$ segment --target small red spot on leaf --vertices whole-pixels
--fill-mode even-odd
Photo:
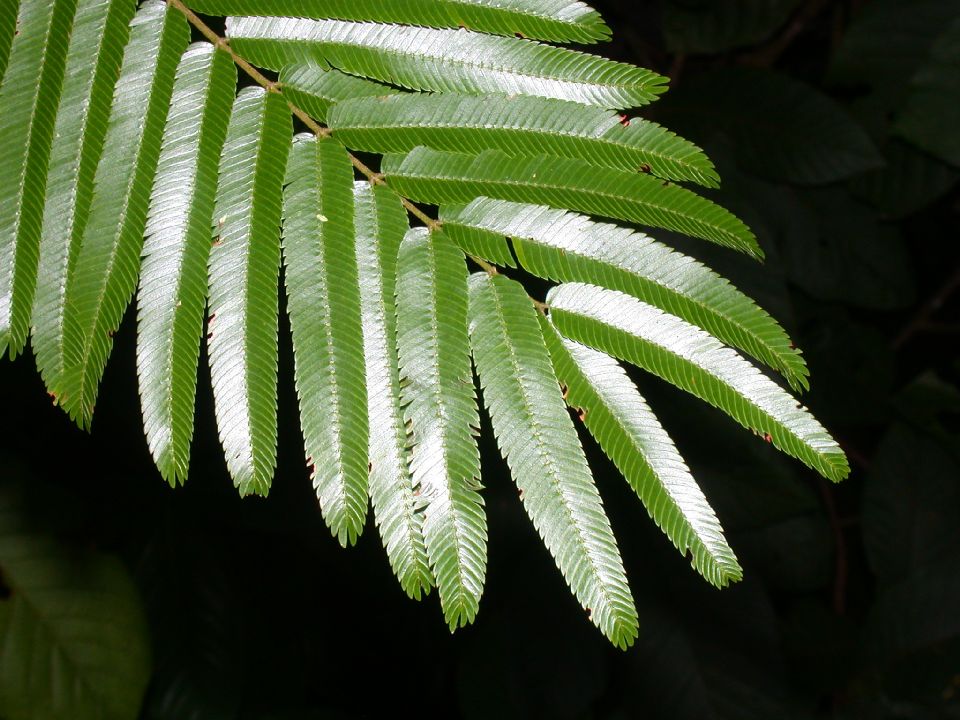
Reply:
[[[764,433],[763,437],[766,442],[768,443],[772,443],[772,437],[770,433]]]
[[[622,114],[619,116],[619,120],[620,124],[626,127],[630,125],[630,121],[626,114]]]

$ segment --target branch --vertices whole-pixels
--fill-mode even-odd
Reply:
[[[220,36],[180,0],[166,0],[168,5],[182,13],[190,23],[210,42],[216,47],[226,52],[237,66],[253,80],[268,92],[283,95],[280,84],[269,79],[231,48],[227,39]],[[303,122],[305,126],[319,138],[325,138],[333,136],[331,130],[321,125],[307,113],[293,103],[288,101],[288,105],[293,115]],[[431,231],[441,228],[441,222],[431,217],[409,200],[390,188],[400,199],[405,209],[424,224]],[[382,174],[374,171],[347,150],[352,165],[373,185],[384,185],[389,187]],[[490,274],[499,274],[496,267],[478,257],[467,255],[473,262]],[[531,301],[540,312],[544,312],[549,306],[531,297]]]
[[[892,349],[899,349],[916,334],[931,327],[931,318],[947,301],[950,297],[960,286],[960,268],[957,268],[944,284],[917,312],[891,343]]]

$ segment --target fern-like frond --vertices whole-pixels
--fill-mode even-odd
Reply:
[[[286,65],[312,61],[358,75],[412,89],[446,92],[526,94],[564,99],[606,107],[633,107],[651,102],[665,89],[666,78],[650,71],[592,55],[522,39],[500,37],[463,30],[437,29],[387,24],[281,18],[230,17],[227,21],[227,33],[234,49],[248,59],[265,68],[277,70]]]
[[[451,631],[474,620],[484,582],[486,562],[486,522],[481,494],[479,452],[473,436],[480,426],[471,373],[467,326],[467,270],[463,253],[452,244],[435,238],[422,228],[410,230],[400,246],[396,294],[399,361],[404,416],[412,446],[410,469],[424,505],[423,530],[427,553],[434,573],[445,617]]]
[[[15,21],[20,27],[10,45],[8,64],[0,90],[0,238],[0,357],[9,350],[11,359],[22,351],[26,342],[38,271],[39,249],[46,183],[56,112],[60,99],[70,30],[73,23],[76,0],[23,0]]]
[[[284,199],[283,252],[288,312],[293,340],[295,374],[306,460],[325,521],[342,546],[352,545],[362,531],[367,511],[367,475],[368,431],[360,294],[355,248],[352,165],[344,148],[330,138],[317,140],[313,135],[297,135],[288,162]]]
[[[386,187],[362,181],[354,184],[356,227],[356,249],[360,286],[369,424],[369,491],[377,524],[392,568],[405,592],[417,600],[434,586],[423,535],[423,504],[410,472],[406,430],[404,423],[398,366],[396,303],[395,297],[398,250],[408,227],[407,215],[398,197]]]
[[[627,648],[637,636],[637,615],[616,542],[574,427],[566,409],[537,320],[536,313],[523,287],[511,280],[483,273],[469,278],[470,341],[485,403],[502,453],[519,488],[523,505],[580,604],[589,611],[591,619],[617,647]]]
[[[279,79],[284,95],[295,105],[305,111],[318,122],[326,122],[327,112],[332,104],[352,98],[372,96],[382,96],[401,92],[395,88],[341,72],[331,68],[325,69],[313,63],[284,66],[280,73]]]
[[[473,155],[437,151],[421,146],[405,155],[385,155],[382,167],[389,183],[402,194],[416,200],[434,203],[464,203],[481,196],[567,208],[684,233],[739,250],[759,258],[762,254],[754,235],[744,223],[726,209],[684,188],[643,174],[597,167],[581,161],[547,156],[531,157],[511,157],[496,149]]]
[[[467,252],[496,261],[511,254],[503,236],[510,237],[522,267],[546,280],[587,282],[625,292],[703,328],[725,342],[743,350],[781,372],[795,389],[808,387],[806,363],[777,322],[729,282],[700,263],[643,234],[567,211],[480,197],[468,205],[441,207],[442,230]]]
[[[742,570],[726,540],[717,517],[670,438],[621,366],[608,355],[560,337],[548,319],[541,317],[541,326],[557,377],[564,388],[567,405],[578,410],[584,424],[603,450],[614,462],[643,503],[651,517],[683,555],[690,552],[692,566],[713,585],[721,587],[742,577]]]
[[[10,50],[16,31],[20,0],[9,0],[0,5],[0,81],[2,81],[8,63]]]
[[[719,179],[710,161],[699,148],[650,121],[635,118],[625,126],[617,112],[558,99],[528,96],[438,94],[426,95],[405,93],[386,97],[365,97],[340,102],[329,112],[328,123],[338,138],[348,146],[371,152],[407,152],[420,145],[439,150],[478,154],[486,149],[498,149],[511,156],[547,154],[581,160],[600,166],[635,172],[644,170],[665,179],[686,180],[715,187]]]
[[[637,365],[724,411],[745,427],[768,439],[776,447],[797,458],[829,479],[837,482],[850,472],[845,454],[827,432],[800,403],[733,350],[724,346],[712,336],[680,319],[620,292],[580,283],[569,283],[553,288],[548,296],[551,319],[563,335]]]
[[[279,233],[285,165],[291,142],[292,124],[287,105],[279,95],[256,88],[244,88],[235,100],[219,169],[219,182],[215,205],[216,233],[209,260],[209,289],[208,348],[218,430],[231,477],[242,494],[267,494],[276,464],[276,438],[278,294],[280,255]]]
[[[223,15],[258,15],[400,23],[439,28],[463,28],[507,36],[520,35],[529,38],[557,42],[574,42],[584,44],[609,39],[610,31],[598,13],[586,4],[577,0],[401,0],[393,3],[380,0],[326,0],[312,3],[305,0],[192,0],[190,4],[195,10]]]
[[[229,56],[205,42],[192,45],[183,55],[178,68],[149,208],[137,301],[138,317],[137,366],[145,435],[161,476],[173,486],[186,480],[189,465],[190,445],[193,436],[196,381],[207,291],[207,267],[219,161],[225,138],[237,77],[235,66]]]
[[[136,8],[126,0],[101,0],[79,4],[70,38],[62,95],[56,121],[47,182],[40,248],[38,279],[32,318],[31,342],[39,370],[49,392],[59,387],[63,367],[65,296],[68,278],[77,256],[91,205],[97,166],[102,154],[114,87],[120,70],[124,47],[129,37],[129,24]]]
[[[90,426],[101,376],[112,348],[112,334],[117,330],[136,286],[151,187],[160,152],[163,128],[169,106],[177,63],[189,40],[189,29],[182,15],[157,0],[143,3],[131,23],[131,30],[113,100],[103,153],[96,170],[93,198],[76,260],[69,275],[64,299],[63,372],[55,392],[62,407],[82,426]]]

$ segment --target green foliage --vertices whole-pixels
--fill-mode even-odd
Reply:
[[[517,35],[546,41],[587,43],[608,39],[610,32],[597,12],[583,3],[571,0],[406,0],[401,3],[385,3],[378,0],[335,0],[322,3],[306,3],[302,0],[201,0],[190,4],[200,11],[222,15],[253,15],[336,19],[408,24],[440,28],[463,28],[508,36]]]
[[[397,263],[399,248],[408,227],[406,213],[398,197],[383,186],[371,186],[366,181],[354,184],[357,261],[360,285],[369,426],[369,491],[377,523],[392,567],[407,594],[418,599],[434,585],[423,537],[423,504],[420,500],[420,485],[415,485],[410,472],[406,429],[403,418],[398,361],[396,303]]]
[[[353,176],[349,159],[342,146],[329,139],[317,140],[312,136],[296,136],[287,168],[283,233],[284,267],[295,362],[295,374],[307,463],[326,522],[343,546],[353,543],[361,532],[367,512],[367,402],[363,357],[363,338],[355,332],[360,325],[361,301],[354,237]]]
[[[566,336],[638,365],[726,412],[743,425],[832,480],[839,481],[850,472],[845,455],[821,425],[787,393],[738,355],[709,335],[672,316],[616,291],[578,283],[569,283],[555,287],[548,296],[551,318]]]
[[[5,81],[0,89],[0,106],[7,108],[0,116],[0,134],[4,139],[0,152],[0,299],[0,355],[8,351],[11,358],[20,353],[26,343],[31,306],[36,283],[44,192],[55,119],[63,77],[67,50],[65,41],[72,24],[75,0],[34,0],[23,2],[17,21],[24,28],[13,38]]]
[[[731,139],[739,166],[765,177],[794,183],[815,185],[835,182],[879,166],[883,162],[873,143],[862,128],[835,102],[801,82],[769,71],[728,68],[705,74],[670,95],[661,108],[662,118],[684,132],[703,135],[724,134]],[[702,112],[705,105],[711,108],[711,113]]]
[[[185,481],[188,470],[200,345],[206,301],[206,281],[219,159],[226,136],[229,114],[221,112],[224,106],[231,104],[237,77],[234,65],[226,54],[215,50],[208,42],[191,46],[182,56],[177,73],[146,224],[139,292],[137,297],[138,317],[137,364],[145,433],[160,474],[172,484]]]
[[[603,107],[632,107],[648,103],[664,90],[666,79],[656,73],[591,55],[516,38],[506,38],[460,31],[327,20],[319,21],[278,18],[243,18],[228,18],[227,31],[234,49],[262,67],[278,70],[287,64],[314,61],[351,73],[415,90],[478,93],[513,93],[565,99]]]
[[[4,583],[12,596],[0,604],[0,706],[7,720],[96,720],[124,720],[137,716],[150,675],[151,659],[146,620],[134,581],[118,558],[96,551],[77,551],[44,531],[50,519],[35,516],[36,497],[8,476],[0,492],[0,560]]]
[[[256,88],[241,90],[234,103],[221,160],[215,209],[216,233],[209,260],[208,351],[218,427],[231,477],[242,494],[267,494],[276,463],[277,307],[278,276],[280,261],[279,232],[281,213],[281,193],[292,127],[289,113],[280,96]]]
[[[499,151],[489,150],[476,155],[440,152],[421,146],[404,156],[388,155],[384,157],[383,170],[390,184],[403,194],[416,200],[440,204],[467,202],[480,195],[563,207],[645,225],[663,228],[698,237],[760,257],[762,253],[751,231],[737,218],[723,208],[686,189],[640,173],[606,169],[578,160],[570,160],[544,155],[513,158]]]
[[[59,141],[52,146],[50,173],[48,177],[40,248],[39,277],[33,311],[31,341],[39,370],[48,388],[59,387],[65,363],[63,335],[67,284],[78,253],[91,206],[95,178],[110,114],[111,102],[129,32],[128,24],[136,8],[122,0],[106,3],[86,3],[80,7],[71,36],[62,96],[54,132]]]
[[[779,372],[797,390],[807,388],[807,367],[782,328],[749,297],[704,264],[636,230],[594,220],[576,211],[697,238],[761,259],[767,249],[735,214],[676,181],[717,188],[720,176],[701,148],[645,118],[620,118],[615,110],[651,103],[665,88],[665,78],[649,70],[528,39],[587,42],[605,39],[608,31],[595,10],[571,0],[471,0],[302,3],[225,0],[185,3],[199,12],[297,15],[227,18],[230,54],[206,41],[188,47],[188,24],[178,2],[118,0],[23,0],[0,9],[0,129],[0,347],[16,356],[30,337],[47,391],[80,426],[88,428],[113,339],[137,285],[137,367],[145,437],[161,475],[174,486],[187,478],[204,312],[215,416],[228,470],[241,495],[268,493],[277,462],[279,275],[282,263],[305,456],[325,521],[341,545],[353,544],[364,527],[369,497],[389,561],[405,593],[419,599],[435,586],[450,630],[472,622],[478,611],[487,564],[487,525],[477,437],[480,427],[471,354],[493,430],[528,514],[578,601],[613,644],[627,648],[637,636],[638,618],[614,534],[563,398],[573,408],[675,546],[712,585],[739,580],[741,569],[713,510],[655,415],[613,356],[638,365],[706,401],[833,481],[848,473],[845,457],[831,437],[788,393],[735,351],[736,347]],[[757,140],[738,160],[800,183],[833,182],[873,167],[879,158],[870,140],[842,113],[794,83],[738,74],[740,114],[719,114],[723,132]],[[539,302],[496,268],[517,267],[564,284]],[[279,72],[279,81],[238,90],[233,59]],[[386,154],[377,173],[345,149]],[[312,133],[293,137],[290,104]],[[440,204],[438,222],[410,201]],[[791,120],[766,136],[741,118],[764,126]],[[771,89],[770,104],[756,102],[756,88]],[[811,107],[811,119],[780,103]],[[487,272],[469,277],[468,261]]]
[[[544,279],[559,281],[599,281],[603,286],[625,292],[699,326],[729,344],[742,349],[784,373],[795,390],[807,387],[805,363],[783,330],[766,313],[724,279],[697,262],[640,233],[561,210],[478,197],[467,206],[446,206],[442,214],[443,231],[467,251],[496,262],[510,254],[504,236],[510,237],[517,257],[526,270]]]
[[[722,3],[709,0],[661,0],[663,33],[667,47],[674,52],[693,53],[715,53],[757,43],[767,37],[785,23],[793,12],[800,4],[801,0],[726,0]]]
[[[462,251],[417,228],[409,231],[399,249],[397,272],[397,326],[402,405],[412,448],[409,466],[423,506],[423,532],[427,553],[435,575],[445,616],[451,629],[471,622],[476,615],[483,584],[486,561],[486,525],[481,495],[479,454],[472,435],[480,428],[473,388],[467,332],[467,269]]]
[[[327,112],[331,106],[351,98],[381,96],[399,92],[391,87],[350,75],[331,68],[325,69],[313,63],[307,63],[299,65],[287,65],[280,72],[279,80],[282,87],[284,96],[319,122],[326,122]]]
[[[687,180],[712,187],[716,186],[718,178],[712,165],[699,148],[647,120],[634,119],[625,127],[616,113],[571,102],[546,98],[518,96],[475,96],[444,93],[422,98],[408,94],[347,100],[336,104],[327,121],[336,136],[349,147],[380,153],[407,152],[420,145],[440,150],[478,154],[488,149],[498,149],[513,157],[535,156],[542,153],[574,159],[581,159],[598,166],[637,172],[642,168],[664,179]]]
[[[161,137],[170,101],[176,68],[189,36],[187,22],[161,2],[145,2],[130,24],[131,29],[115,91],[113,105],[94,182],[95,189],[81,241],[68,276],[63,301],[63,368],[59,383],[52,389],[64,410],[83,427],[90,426],[99,383],[112,347],[112,337],[135,290],[148,206],[149,194],[161,148]]]
[[[637,634],[637,617],[616,544],[573,425],[567,414],[535,312],[521,285],[507,278],[478,274],[470,278],[470,325],[471,347],[486,406],[498,443],[518,486],[524,507],[573,591],[594,622],[615,645],[625,648],[632,644]]]
[[[907,102],[895,124],[896,131],[922,149],[955,166],[960,166],[960,143],[956,130],[960,115],[956,100],[960,93],[960,19],[956,19],[936,40],[931,49],[929,58],[912,79]]]
[[[651,517],[664,531],[681,553],[691,552],[693,565],[701,575],[716,586],[722,587],[741,578],[742,571],[713,511],[670,438],[625,372],[612,357],[561,337],[549,320],[541,317],[540,323],[558,379],[565,391],[566,404],[578,411],[587,429],[616,464],[646,507]]]

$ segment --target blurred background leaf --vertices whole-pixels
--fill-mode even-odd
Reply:
[[[0,716],[10,720],[129,720],[138,717],[142,696],[151,672],[149,636],[139,594],[126,568],[116,557],[66,542],[50,531],[52,517],[47,513],[47,498],[34,486],[28,494],[23,485],[29,478],[10,479],[11,466],[6,465],[0,492],[0,577],[5,592],[0,604]],[[49,494],[58,494],[57,488],[45,488]]]

